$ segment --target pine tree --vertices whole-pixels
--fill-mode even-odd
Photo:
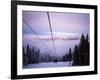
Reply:
[[[67,60],[71,61],[72,59],[72,52],[70,47],[69,52],[68,56],[70,58]]]
[[[71,67],[72,56],[72,52],[70,47],[69,51],[69,55],[68,55],[70,63],[69,63]]]
[[[90,57],[89,52],[89,46],[90,48],[89,44],[89,40],[88,35],[87,33],[86,40],[86,54],[85,58],[86,62],[85,60],[85,65],[89,65],[89,55]]]
[[[25,48],[23,46],[23,66],[27,64],[27,59],[25,51]]]
[[[85,56],[85,47],[86,49],[85,44],[85,37],[82,33],[82,36],[80,40],[79,49],[79,65],[84,65],[85,58],[84,54]]]
[[[73,66],[78,65],[79,65],[79,50],[78,45],[75,45],[73,56],[73,64],[71,65],[75,65]]]

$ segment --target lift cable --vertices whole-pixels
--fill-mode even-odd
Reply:
[[[55,53],[56,55],[56,49],[54,41],[54,38],[51,25],[50,16],[48,11],[47,13],[49,24],[50,29],[51,33],[52,40]]]
[[[26,21],[27,20],[23,19],[24,22],[29,28],[33,33],[34,35],[35,33],[35,35],[40,41],[41,43],[42,41],[43,46],[48,50],[51,52],[51,50],[47,48],[46,44],[39,38],[37,34]]]

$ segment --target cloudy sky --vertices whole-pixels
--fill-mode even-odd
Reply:
[[[67,33],[74,34],[72,33],[76,34],[80,34],[83,33],[87,34],[88,33],[89,35],[89,20],[90,22],[89,18],[89,14],[83,13],[84,14],[80,13],[82,14],[76,13],[59,13],[49,12],[50,19],[52,30],[54,33],[63,33],[61,34],[65,33],[63,34]],[[27,11],[23,11],[23,19],[31,26],[32,30],[33,30],[38,34],[42,34],[40,35],[44,34],[48,34],[50,33],[50,29],[47,15],[47,12],[41,12]],[[23,34],[33,34],[32,32],[23,20]]]

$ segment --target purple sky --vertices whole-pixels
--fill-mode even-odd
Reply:
[[[89,18],[89,14],[83,13],[84,14],[80,13],[81,14],[77,13],[63,13],[49,12],[50,19],[53,32],[57,32],[68,33],[76,33],[80,34],[83,33],[87,34],[88,33],[89,35],[89,20],[90,22]],[[50,32],[49,24],[47,14],[47,12],[41,12],[27,11],[23,11],[23,17],[25,20],[37,34],[43,34],[45,32]],[[30,34],[32,33],[25,23],[23,21],[23,33],[26,34]]]

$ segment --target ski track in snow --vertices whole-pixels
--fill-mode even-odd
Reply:
[[[70,65],[70,62],[49,62],[47,63],[41,63],[35,64],[31,64],[24,66],[25,69],[32,68],[42,68],[55,67],[68,67],[72,66],[72,61]]]

